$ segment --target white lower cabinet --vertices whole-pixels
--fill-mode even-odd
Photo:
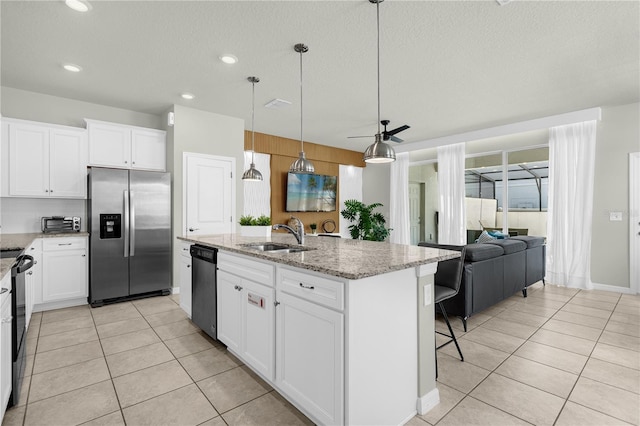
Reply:
[[[217,331],[219,340],[226,344],[229,349],[242,359],[252,368],[270,382],[274,380],[275,357],[274,350],[275,339],[274,332],[274,290],[273,286],[274,266],[250,260],[243,257],[230,255],[226,253],[219,253],[218,258],[217,292],[218,300],[218,322]]]
[[[44,239],[43,244],[43,255],[42,270],[43,274],[42,285],[42,299],[43,303],[88,297],[88,272],[87,241],[85,237],[56,238]]]
[[[0,399],[1,409],[0,422],[2,421],[12,389],[12,334],[11,291],[11,277],[9,272],[2,281],[2,287],[9,289],[0,296],[1,300],[0,305],[0,316],[1,320],[0,327]]]
[[[279,272],[276,296],[278,304],[276,311],[276,387],[321,424],[342,424],[344,420],[344,314],[340,311],[326,307],[336,305],[342,307],[343,283],[282,268]]]
[[[33,266],[26,272],[25,281],[25,318],[26,328],[28,329],[30,323],[30,319],[36,304],[42,303],[42,248],[42,239],[36,239],[25,249],[24,253],[33,257]]]
[[[192,302],[192,259],[190,253],[190,243],[182,243],[180,250],[180,268],[179,272],[180,286],[180,306],[187,314],[191,318],[192,314],[191,310]]]

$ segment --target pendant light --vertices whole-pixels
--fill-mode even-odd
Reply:
[[[308,46],[302,43],[294,45],[294,50],[300,54],[300,111],[301,109],[300,118],[300,133],[301,151],[298,158],[291,165],[289,171],[296,173],[304,173],[309,174],[314,173],[314,167],[311,161],[307,160],[305,156],[303,144],[303,104],[302,102],[303,98],[302,62],[302,54],[309,51]]]
[[[377,106],[378,122],[378,131],[375,137],[375,142],[365,150],[363,158],[366,163],[386,163],[395,161],[396,159],[395,153],[392,147],[383,141],[383,139],[380,127],[381,120],[380,115],[380,25],[379,4],[385,0],[368,0],[372,3],[376,4],[377,16],[377,72],[378,76],[377,80],[378,100]]]
[[[246,79],[252,83],[252,121],[251,125],[252,131],[252,142],[251,161],[250,168],[243,173],[242,180],[247,181],[262,181],[263,177],[261,173],[255,168],[254,160],[255,148],[255,135],[254,126],[255,104],[255,84],[260,81],[258,77],[251,76]]]

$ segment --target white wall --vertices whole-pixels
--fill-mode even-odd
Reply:
[[[117,123],[158,129],[162,129],[163,117],[156,115],[143,113],[86,102],[17,89],[3,86],[0,90],[0,109],[3,117],[15,118],[85,128],[84,118],[90,118]]]
[[[640,151],[640,103],[613,107],[602,108],[602,119],[598,124],[596,147],[593,220],[592,232],[591,277],[594,283],[629,288],[629,240],[630,236],[629,223],[629,174],[628,153]],[[623,221],[613,222],[608,219],[611,211],[623,212]]]
[[[236,221],[242,213],[244,204],[242,175],[244,171],[244,120],[176,105],[171,108],[175,115],[175,125],[167,130],[167,148],[168,170],[172,173],[173,183],[172,187],[173,225],[173,266],[174,286],[179,286],[179,263],[180,257],[179,246],[176,242],[175,237],[183,235],[182,221],[183,179],[183,152],[190,152],[221,156],[232,157],[236,159],[236,169],[234,173],[234,179],[236,183]]]

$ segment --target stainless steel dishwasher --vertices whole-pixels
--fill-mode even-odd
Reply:
[[[218,249],[199,245],[193,245],[189,248],[192,259],[192,321],[206,333],[214,339],[217,339],[217,282],[216,284],[217,259]]]

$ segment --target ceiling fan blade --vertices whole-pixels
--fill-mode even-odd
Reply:
[[[399,143],[403,142],[404,140],[392,135],[388,137],[390,138],[389,139],[394,142]]]
[[[361,136],[349,136],[346,138],[365,138],[374,137],[374,135],[365,135]]]
[[[404,125],[392,130],[390,130],[385,132],[387,135],[392,136],[405,130],[409,129],[411,127],[408,125]]]

